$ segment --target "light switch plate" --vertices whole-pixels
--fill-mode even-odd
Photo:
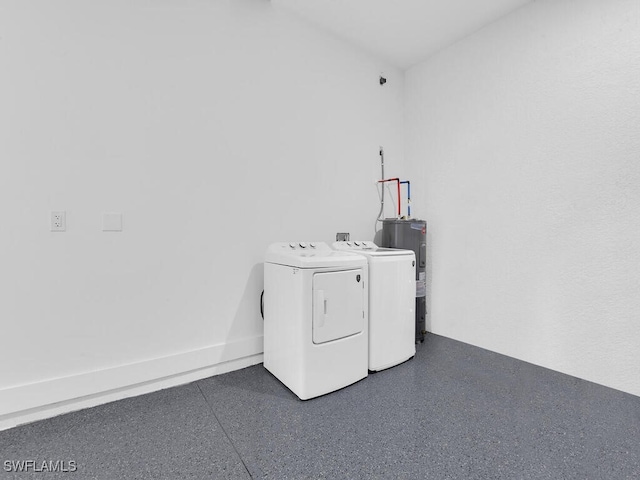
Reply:
[[[122,231],[122,213],[107,212],[109,213],[103,213],[103,226],[102,231]]]

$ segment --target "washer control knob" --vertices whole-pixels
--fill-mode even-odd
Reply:
[[[349,246],[352,246],[352,242],[347,242],[345,243]]]
[[[356,246],[360,246],[361,242],[357,241],[354,242],[354,243]]]
[[[289,243],[290,248],[292,248],[292,249],[296,248],[296,244],[294,243]]]
[[[311,243],[308,245],[312,248],[316,248],[316,244],[315,243]]]
[[[299,245],[302,248],[306,248],[307,246],[308,245],[304,242],[300,242]]]

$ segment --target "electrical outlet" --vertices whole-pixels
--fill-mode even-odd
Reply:
[[[66,231],[66,212],[62,211],[52,211],[50,217],[50,228],[52,232],[62,232]]]

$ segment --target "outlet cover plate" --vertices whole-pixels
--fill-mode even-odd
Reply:
[[[103,214],[102,218],[103,222],[103,226],[102,231],[122,231],[122,213],[108,212]]]
[[[62,232],[66,231],[66,211],[50,211],[50,230],[53,232]]]

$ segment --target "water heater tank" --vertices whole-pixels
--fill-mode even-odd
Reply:
[[[415,311],[416,317],[416,342],[423,342],[426,326],[425,320],[426,316],[426,232],[427,225],[425,220],[410,219],[406,220],[400,219],[386,219],[382,221],[383,225],[381,244],[382,247],[405,249],[414,251],[416,258],[416,307]]]

